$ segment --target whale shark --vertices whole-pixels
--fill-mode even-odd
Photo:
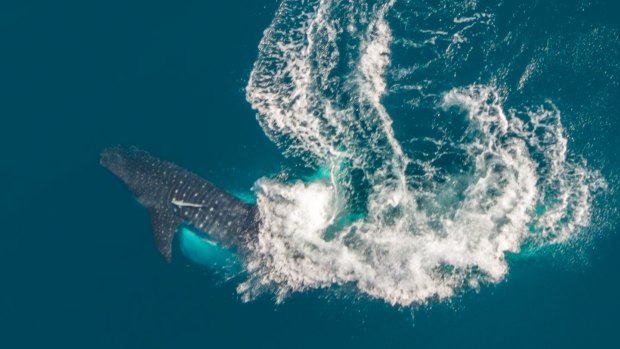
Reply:
[[[187,224],[208,235],[224,248],[243,253],[247,246],[258,235],[260,219],[256,205],[244,202],[197,175],[171,162],[162,160],[139,148],[119,146],[105,149],[101,154],[99,163],[123,181],[136,198],[149,212],[155,242],[158,250],[168,263],[172,261],[172,241],[180,226]]]

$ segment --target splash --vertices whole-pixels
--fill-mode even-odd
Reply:
[[[592,201],[596,191],[606,185],[603,179],[583,162],[569,159],[566,134],[558,108],[550,101],[532,108],[506,108],[505,90],[493,84],[473,84],[440,92],[434,106],[437,118],[464,125],[456,131],[438,136],[427,136],[422,139],[435,147],[432,156],[415,158],[405,152],[394,131],[391,118],[382,100],[389,90],[387,79],[394,39],[387,16],[394,6],[393,0],[373,3],[322,0],[309,2],[283,1],[270,27],[265,31],[247,89],[247,98],[257,112],[258,119],[266,134],[290,156],[301,158],[310,165],[325,167],[328,174],[311,181],[286,182],[267,178],[257,181],[257,202],[263,223],[257,240],[245,262],[249,277],[237,290],[248,300],[263,292],[273,292],[281,302],[289,293],[346,284],[366,295],[397,305],[421,304],[431,299],[447,299],[464,288],[499,282],[508,274],[507,252],[519,253],[525,245],[539,247],[568,241],[590,223]],[[454,24],[472,27],[477,20],[489,21],[487,14],[455,19]],[[447,35],[437,30],[432,35]]]

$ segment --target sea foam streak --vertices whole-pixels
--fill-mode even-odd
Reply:
[[[393,1],[379,2],[373,5],[351,1],[322,0],[309,2],[283,1],[270,27],[265,31],[247,89],[247,99],[258,112],[258,120],[267,134],[290,155],[302,158],[312,165],[329,167],[331,176],[307,183],[262,179],[257,182],[257,200],[263,221],[258,239],[246,261],[249,278],[237,288],[247,300],[265,291],[274,292],[281,301],[288,293],[313,288],[325,288],[335,285],[351,285],[364,294],[393,304],[406,305],[450,297],[464,287],[476,287],[482,282],[499,282],[507,273],[506,252],[518,253],[524,244],[539,246],[566,241],[589,223],[592,194],[605,183],[597,174],[567,157],[567,142],[559,111],[551,102],[529,110],[505,110],[501,89],[492,85],[473,85],[445,91],[437,101],[437,111],[442,117],[465,118],[466,127],[458,139],[438,139],[433,141],[446,143],[461,159],[461,171],[439,171],[440,164],[431,161],[425,162],[423,176],[408,176],[408,166],[419,160],[407,157],[395,135],[390,117],[381,99],[387,91],[386,72],[390,64],[392,33],[385,15],[393,8]],[[363,198],[362,216],[352,216],[361,209],[350,202]],[[361,173],[361,183],[352,180],[354,173]]]

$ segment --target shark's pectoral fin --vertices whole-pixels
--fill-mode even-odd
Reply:
[[[172,240],[179,226],[183,222],[181,218],[174,214],[173,210],[164,206],[150,207],[149,210],[154,238],[158,249],[167,262],[171,262]]]

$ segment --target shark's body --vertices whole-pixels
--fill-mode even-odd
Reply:
[[[172,240],[179,226],[183,223],[189,224],[202,231],[206,232],[222,246],[242,250],[258,234],[259,216],[256,206],[245,203],[215,186],[206,180],[172,163],[158,159],[139,149],[117,147],[108,149],[102,152],[100,162],[126,184],[141,204],[149,210],[155,241],[159,251],[167,261],[171,261]]]

